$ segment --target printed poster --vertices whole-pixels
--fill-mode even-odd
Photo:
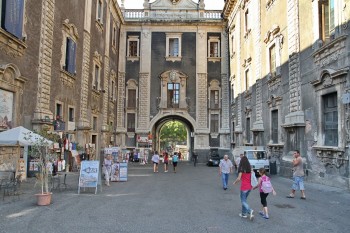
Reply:
[[[79,181],[79,187],[95,187],[97,188],[98,181],[99,167],[99,161],[82,161],[81,164],[80,174]]]

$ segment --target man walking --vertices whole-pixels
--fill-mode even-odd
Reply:
[[[286,197],[289,198],[294,198],[295,196],[295,192],[296,190],[300,190],[301,192],[301,199],[306,199],[305,193],[304,182],[304,174],[303,163],[302,159],[298,150],[295,150],[293,154],[294,159],[293,160],[292,162],[293,166],[293,183],[291,193]]]
[[[227,188],[228,180],[230,172],[231,173],[232,173],[232,169],[233,165],[231,161],[228,159],[228,155],[224,155],[224,157],[221,161],[220,159],[219,170],[219,174],[222,178],[223,188],[225,191]]]

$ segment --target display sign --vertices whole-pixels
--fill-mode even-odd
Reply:
[[[81,164],[80,175],[79,180],[78,193],[80,193],[80,188],[93,187],[95,187],[95,194],[97,193],[97,189],[99,174],[99,161],[82,161]]]
[[[128,164],[126,163],[119,163],[119,181],[127,181],[128,168]]]

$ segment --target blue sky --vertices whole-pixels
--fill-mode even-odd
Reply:
[[[205,0],[205,9],[212,10],[222,10],[224,5],[224,0]],[[124,2],[125,8],[130,9],[141,9],[143,8],[142,4],[143,5],[144,0],[124,0]],[[121,0],[118,0],[118,1],[120,5]],[[152,0],[149,2],[153,2],[156,0]],[[194,2],[198,2],[199,1],[195,0]]]

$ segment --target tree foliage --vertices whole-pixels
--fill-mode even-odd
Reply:
[[[161,128],[160,135],[160,141],[163,146],[165,145],[172,144],[178,144],[187,140],[187,130],[184,124],[178,121],[169,121]]]

